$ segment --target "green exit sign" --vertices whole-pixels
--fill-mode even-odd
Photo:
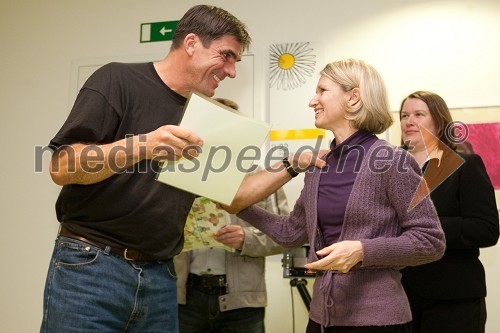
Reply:
[[[172,40],[175,29],[179,21],[168,21],[164,22],[160,22],[146,23],[141,24],[141,31],[140,42],[143,43],[150,42],[167,41]]]

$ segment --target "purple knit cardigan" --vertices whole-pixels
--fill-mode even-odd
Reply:
[[[334,326],[381,326],[402,324],[411,321],[411,313],[408,301],[400,281],[401,277],[399,270],[404,267],[423,264],[437,260],[442,257],[445,249],[445,239],[434,207],[429,197],[424,198],[416,207],[409,209],[412,198],[422,178],[420,168],[413,158],[404,150],[395,147],[380,139],[370,147],[364,159],[347,204],[343,226],[339,240],[360,240],[363,247],[363,261],[354,267],[346,274],[334,271],[319,271],[315,280],[309,318],[325,327]],[[309,242],[311,246],[309,261],[319,260],[314,252],[319,249],[315,247],[317,231],[317,196],[321,170],[316,168],[312,168],[305,173],[305,185],[290,215],[286,216],[278,216],[254,206],[240,212],[239,216],[267,234],[277,242],[286,247],[297,247]]]

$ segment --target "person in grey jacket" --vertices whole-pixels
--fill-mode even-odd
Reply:
[[[445,251],[445,238],[432,201],[423,195],[415,204],[412,200],[423,180],[419,166],[408,152],[379,139],[374,135],[384,132],[392,123],[388,99],[383,80],[373,67],[357,59],[347,59],[328,63],[321,72],[315,95],[308,105],[314,109],[316,127],[331,130],[335,136],[329,153],[323,157],[326,162],[326,168],[311,168],[306,173],[302,192],[289,216],[278,216],[253,206],[242,211],[237,215],[267,234],[284,247],[296,247],[308,242],[311,246],[307,268],[317,271],[312,298],[307,333],[367,332],[402,333],[410,332],[411,311],[407,297],[402,286],[400,268],[423,264],[440,259]],[[253,193],[252,198],[258,197],[259,188],[273,186],[282,181],[284,171],[267,171],[245,178],[231,207],[222,206],[233,213],[249,202],[248,193]],[[297,175],[294,158],[292,162],[285,158],[281,166],[292,177]]]
[[[219,230],[216,236],[216,240],[229,247],[234,248],[235,252],[228,252],[221,248],[214,248],[199,250],[185,251],[175,257],[174,262],[177,275],[177,283],[179,311],[179,333],[234,332],[265,333],[264,322],[265,308],[267,304],[267,297],[265,279],[265,257],[283,252],[282,247],[262,232],[236,216],[229,215],[230,223]],[[284,190],[281,188],[257,204],[262,209],[280,215],[289,213],[288,204]],[[218,102],[237,110],[239,105],[228,99],[215,98]]]

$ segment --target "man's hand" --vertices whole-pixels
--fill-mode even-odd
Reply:
[[[315,270],[334,270],[343,273],[347,273],[353,267],[363,259],[363,249],[360,241],[341,241],[341,242],[333,244],[316,252],[318,256],[327,256],[319,260],[305,265],[305,268]]]
[[[145,159],[156,160],[176,160],[182,157],[191,158],[198,156],[203,140],[192,131],[173,125],[165,125],[147,134],[141,134],[125,138],[112,143],[100,145],[77,143],[67,146],[62,146],[53,153],[50,166],[50,173],[53,180],[57,185],[82,184],[93,184],[104,180]]]
[[[197,157],[201,149],[203,142],[201,138],[191,131],[181,127],[173,125],[165,125],[151,132],[146,135],[147,159],[172,160],[177,160],[182,157],[188,158]]]
[[[215,237],[216,240],[221,243],[238,250],[242,250],[245,237],[245,233],[241,225],[227,225],[219,229]]]

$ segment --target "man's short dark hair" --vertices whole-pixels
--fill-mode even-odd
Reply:
[[[188,10],[180,20],[174,32],[171,49],[177,49],[182,43],[185,37],[190,33],[196,34],[200,39],[204,47],[209,47],[212,41],[223,37],[227,35],[233,36],[242,46],[244,51],[250,46],[251,38],[246,29],[246,25],[234,16],[222,8],[206,5],[197,5]]]

